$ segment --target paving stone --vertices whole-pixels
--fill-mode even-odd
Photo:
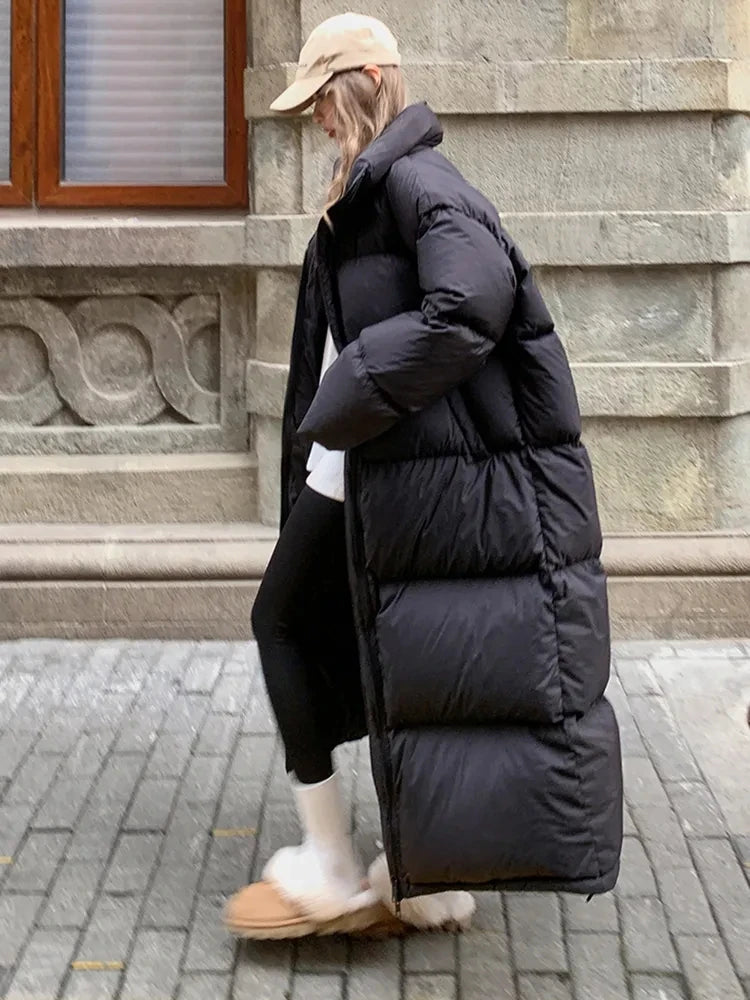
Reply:
[[[168,825],[161,858],[161,865],[177,866],[201,866],[209,844],[213,822],[214,809],[212,805],[197,805],[182,801],[178,798],[175,808]]]
[[[676,955],[670,938],[663,906],[659,899],[645,897],[621,900],[621,909],[626,965],[631,972],[657,972],[676,973],[680,971]]]
[[[201,894],[230,893],[247,883],[250,876],[255,845],[255,837],[213,837],[209,846],[208,861],[200,883]]]
[[[38,736],[34,733],[18,733],[6,730],[0,737],[0,778],[11,778],[23,759],[35,744]]]
[[[232,969],[234,961],[234,945],[221,924],[224,901],[220,898],[201,897],[198,902],[194,923],[191,932],[184,967],[185,971],[194,972],[226,972]]]
[[[248,734],[275,734],[277,729],[275,719],[266,693],[261,684],[256,680],[243,716],[242,727],[242,732]]]
[[[260,792],[265,786],[269,771],[274,763],[276,752],[276,738],[264,735],[242,735],[238,741],[234,752],[228,777],[228,781],[241,781],[253,785]],[[289,792],[288,784],[284,796],[288,798]]]
[[[176,697],[166,715],[161,729],[161,733],[170,733],[191,734],[197,737],[209,708],[210,700],[204,695],[181,694]]]
[[[644,757],[630,757],[623,760],[624,784],[625,798],[630,806],[636,808],[640,807],[647,808],[653,807],[668,808],[669,802],[665,789],[649,759]]]
[[[673,717],[665,698],[657,697],[634,697],[629,700],[632,711],[652,761],[662,781],[688,781],[701,780],[701,775],[686,740],[682,735]]]
[[[16,775],[4,797],[4,803],[8,805],[38,805],[53,782],[55,775],[62,763],[62,758],[56,755],[42,755],[32,754],[25,761],[18,771]]]
[[[647,757],[647,751],[633,717],[627,697],[619,682],[613,677],[608,685],[606,694],[615,712],[619,728],[622,754],[624,758],[637,757]]]
[[[114,998],[119,988],[123,973],[116,971],[78,971],[74,970],[71,973],[62,996],[62,1000],[107,1000],[107,998]]]
[[[134,702],[134,696],[130,694],[106,693],[96,697],[86,724],[88,732],[105,730],[113,732],[116,738],[125,717],[129,712]]]
[[[60,754],[69,754],[78,743],[85,729],[88,713],[82,712],[65,712],[64,716],[59,713],[55,714],[53,723],[46,726],[35,746],[35,752],[41,754],[51,753]]]
[[[504,900],[502,894],[498,892],[484,892],[476,895],[477,908],[472,921],[472,931],[476,934],[497,934],[507,938],[507,931],[504,910]]]
[[[240,725],[240,717],[231,715],[218,715],[212,714],[207,717],[196,750],[196,755],[228,756],[232,751]]]
[[[648,660],[635,658],[625,658],[616,660],[616,673],[625,692],[629,697],[636,696],[657,696],[664,695],[657,678]]]
[[[0,896],[0,967],[9,968],[16,963],[20,950],[25,941],[43,901],[39,896],[17,896]]]
[[[515,993],[510,953],[510,941],[505,933],[472,933],[459,935],[458,939],[459,955],[458,963],[462,1000],[484,1000],[488,997],[514,997]]]
[[[657,896],[657,890],[653,873],[642,843],[638,838],[629,837],[623,839],[623,844],[620,873],[615,892],[619,896],[623,897],[640,896]]]
[[[262,803],[262,794],[255,785],[237,780],[230,781],[225,784],[215,825],[219,829],[253,828],[257,830],[260,824],[260,819]]]
[[[456,974],[457,944],[454,936],[446,934],[436,934],[432,935],[416,935],[404,941],[404,967],[407,972],[444,973]]]
[[[296,972],[311,973],[339,972],[347,963],[347,941],[343,938],[322,938],[307,940],[303,939],[298,943],[295,966]]]
[[[623,1000],[628,997],[625,973],[622,963],[619,938],[613,934],[585,933],[571,933],[568,938],[572,978],[576,1000]]]
[[[664,870],[657,868],[656,873],[661,898],[664,904],[669,926],[674,934],[695,934],[714,935],[718,932],[714,919],[710,911],[704,891],[697,873],[692,869]]]
[[[251,676],[235,675],[229,675],[221,678],[215,688],[211,701],[211,708],[212,712],[240,715],[244,710],[248,702],[253,683]]]
[[[78,862],[91,862],[102,861],[108,858],[119,834],[122,816],[122,808],[109,806],[104,808],[99,812],[90,811],[88,805],[79,821],[68,850],[67,859]]]
[[[383,941],[352,941],[348,979],[348,1000],[401,1000],[400,942],[395,940]]]
[[[40,925],[48,927],[83,927],[87,921],[87,915],[95,896],[104,872],[104,862],[78,862],[66,859],[55,881],[49,898],[40,918]]]
[[[553,975],[524,974],[519,977],[519,1000],[572,1000],[571,986],[568,977]]]
[[[180,983],[180,987],[177,996],[178,1000],[229,1000],[232,981],[230,975],[198,974],[197,975],[183,976]],[[256,1000],[256,994],[245,994],[246,997],[252,997],[252,1000]]]
[[[190,661],[182,677],[182,688],[184,692],[191,694],[208,694],[212,692],[221,670],[222,661],[214,656],[196,651]]]
[[[133,952],[130,958],[120,1000],[171,1000],[178,982],[180,961],[185,943],[186,935],[180,932],[142,930],[137,936]]]
[[[693,997],[726,1000],[745,1000],[742,987],[732,967],[723,943],[719,937],[676,936],[676,944],[687,983]]]
[[[686,837],[723,837],[726,832],[726,825],[714,798],[709,789],[701,782],[678,782],[667,785],[668,794]]]
[[[562,899],[565,925],[571,931],[607,931],[616,933],[620,930],[614,896],[610,894],[594,896],[589,902],[585,896],[566,895]]]
[[[636,975],[631,978],[633,989],[633,1000],[687,1000],[681,984],[680,979],[666,976]]]
[[[81,781],[92,780],[99,772],[115,741],[116,733],[111,730],[96,730],[82,735],[67,758],[59,777],[64,780],[73,779]]]
[[[44,930],[40,929],[34,932],[24,953],[22,960],[8,986],[4,1000],[55,1000],[62,982],[68,973],[78,934],[75,930]]]
[[[161,837],[157,834],[123,834],[110,864],[104,888],[105,892],[115,894],[142,892],[146,890],[161,844]]]
[[[34,828],[61,828],[73,829],[91,791],[89,783],[74,779],[67,779],[58,777],[55,781],[43,804],[34,819]]]
[[[677,816],[671,806],[632,807],[635,826],[655,870],[683,868],[693,868],[693,863],[689,848]]]
[[[721,932],[739,975],[750,976],[750,888],[730,843],[726,840],[695,840],[693,845],[698,871],[715,914]]]
[[[243,943],[239,951],[232,995],[233,1000],[279,1000],[291,996],[292,969],[294,946],[292,942],[260,942],[248,941]]]
[[[17,892],[46,892],[56,872],[57,868],[70,839],[69,833],[48,833],[36,832],[30,834],[12,866],[5,886],[6,890]]]
[[[9,857],[15,857],[25,834],[32,815],[33,809],[29,805],[15,806],[4,806],[0,807],[0,856]]]
[[[178,866],[161,864],[158,869],[154,882],[150,892],[143,917],[144,926],[187,928],[189,926],[199,879],[201,875],[200,867],[194,864]]]
[[[180,798],[194,805],[217,802],[228,766],[228,758],[222,757],[193,757],[181,785]]]
[[[148,780],[144,779],[141,783],[125,820],[124,827],[130,830],[166,830],[171,812],[173,801],[178,789],[178,781],[174,779],[158,779]]]
[[[194,733],[162,733],[156,740],[144,777],[149,779],[156,778],[179,778],[185,770],[191,757],[195,738]]]
[[[141,899],[134,897],[120,897],[103,896],[97,902],[87,930],[76,956],[76,960],[109,962],[126,960],[138,915]]]
[[[629,658],[635,658],[640,659],[657,657],[669,657],[677,655],[673,645],[652,640],[629,640],[618,642],[614,647],[614,656],[617,661]]]
[[[517,970],[521,972],[568,972],[568,967],[564,947],[559,899],[553,894],[508,894],[507,906],[511,944]]]
[[[407,974],[404,978],[404,1000],[456,1000],[457,994],[457,983],[454,976],[439,974],[435,975]],[[294,1000],[305,998],[316,995],[294,991]],[[328,994],[318,994],[321,1000],[328,1000]]]

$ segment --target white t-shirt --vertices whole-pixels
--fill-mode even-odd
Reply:
[[[330,499],[343,502],[345,498],[344,485],[345,452],[328,450],[317,442],[313,442],[306,467],[309,474],[306,481],[308,486],[316,492]],[[326,338],[320,376],[321,380],[328,369],[337,357],[337,351],[329,328]]]

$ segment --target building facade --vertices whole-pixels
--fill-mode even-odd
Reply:
[[[267,105],[288,81],[302,38],[323,18],[344,9],[330,0],[121,0],[0,0],[0,191],[0,635],[240,636],[249,634],[249,609],[273,541],[277,516],[280,420],[299,266],[330,174],[332,149],[311,122],[273,119]],[[600,497],[615,628],[627,636],[750,635],[750,0],[530,0],[522,5],[505,0],[363,0],[358,9],[386,19],[400,39],[411,97],[428,100],[445,123],[445,150],[494,203],[534,266],[573,365]]]

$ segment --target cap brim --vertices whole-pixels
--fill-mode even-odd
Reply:
[[[270,110],[281,113],[300,113],[307,109],[314,101],[317,94],[323,86],[333,78],[335,72],[330,72],[317,77],[295,80],[270,106]]]

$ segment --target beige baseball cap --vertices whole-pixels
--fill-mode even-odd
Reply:
[[[396,39],[385,24],[375,18],[350,12],[329,18],[313,30],[300,53],[295,80],[270,106],[274,112],[300,113],[312,104],[321,88],[337,73],[370,65],[385,66],[400,66],[401,60]]]

